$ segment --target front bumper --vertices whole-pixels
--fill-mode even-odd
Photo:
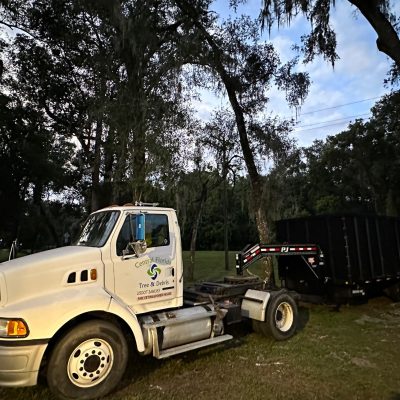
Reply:
[[[44,343],[43,341],[35,343],[28,341],[26,343],[17,341],[10,342],[1,340],[0,343],[0,386],[14,387],[19,386],[31,386],[36,385],[41,362],[44,353],[47,347],[47,342]]]

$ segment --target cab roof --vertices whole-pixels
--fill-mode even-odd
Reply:
[[[130,210],[141,211],[145,210],[147,211],[151,210],[158,211],[176,211],[172,208],[166,207],[160,207],[159,208],[158,203],[139,203],[135,204],[131,203],[126,203],[128,204],[120,205],[111,205],[103,208],[96,211],[95,212],[110,210],[118,210],[123,211]]]

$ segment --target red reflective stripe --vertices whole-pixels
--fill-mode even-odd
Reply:
[[[286,254],[290,255],[291,252],[308,252],[313,251],[318,252],[318,247],[314,246],[299,246],[299,245],[292,247],[283,246],[275,247],[270,247],[266,245],[256,245],[248,251],[244,257],[244,263],[251,261],[251,260],[262,253],[268,253],[272,255],[279,254]]]

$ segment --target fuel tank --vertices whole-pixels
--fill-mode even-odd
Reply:
[[[210,305],[193,307],[163,312],[140,317],[146,349],[145,354],[149,354],[153,350],[154,340],[156,340],[159,349],[163,350],[221,335],[223,334],[223,327],[221,311],[217,312],[211,304]]]

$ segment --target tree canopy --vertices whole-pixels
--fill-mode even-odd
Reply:
[[[302,14],[309,21],[311,28],[310,33],[301,38],[304,53],[306,62],[313,60],[316,55],[321,55],[333,64],[337,58],[336,45],[336,34],[330,23],[330,15],[337,0],[264,0],[260,16],[263,25],[270,29],[275,24],[289,24],[297,15]],[[358,12],[362,14],[377,34],[376,44],[378,49],[392,59],[394,63],[391,72],[392,80],[396,80],[399,74],[400,66],[400,42],[399,35],[400,29],[399,20],[400,16],[395,13],[394,3],[390,0],[344,0],[353,5]]]
[[[308,148],[299,148],[290,135],[292,123],[268,112],[271,88],[283,91],[290,106],[298,107],[307,95],[310,83],[307,72],[299,72],[296,59],[283,63],[272,44],[262,39],[258,20],[243,16],[222,21],[210,10],[211,0],[151,0],[143,2],[131,0],[48,0],[2,0],[0,6],[0,128],[0,206],[3,211],[0,238],[9,242],[17,237],[31,250],[61,245],[64,233],[73,234],[79,227],[79,220],[92,211],[111,204],[138,201],[155,201],[177,208],[185,249],[239,249],[251,241],[273,241],[273,221],[282,218],[330,212],[365,212],[399,216],[400,147],[397,129],[399,94],[394,93],[375,104],[370,122],[356,121],[340,134],[315,143]],[[288,9],[282,9],[282,2],[268,2],[271,14],[265,14],[267,24],[286,21],[303,11],[312,19],[314,30],[303,45],[310,45],[306,58],[322,53],[333,63],[336,55],[334,33],[329,26],[329,13],[324,17],[315,7],[332,6],[329,0],[316,2],[284,2]],[[211,111],[209,120],[199,120],[195,107],[199,107],[199,91],[205,89],[228,100],[225,106]]]

